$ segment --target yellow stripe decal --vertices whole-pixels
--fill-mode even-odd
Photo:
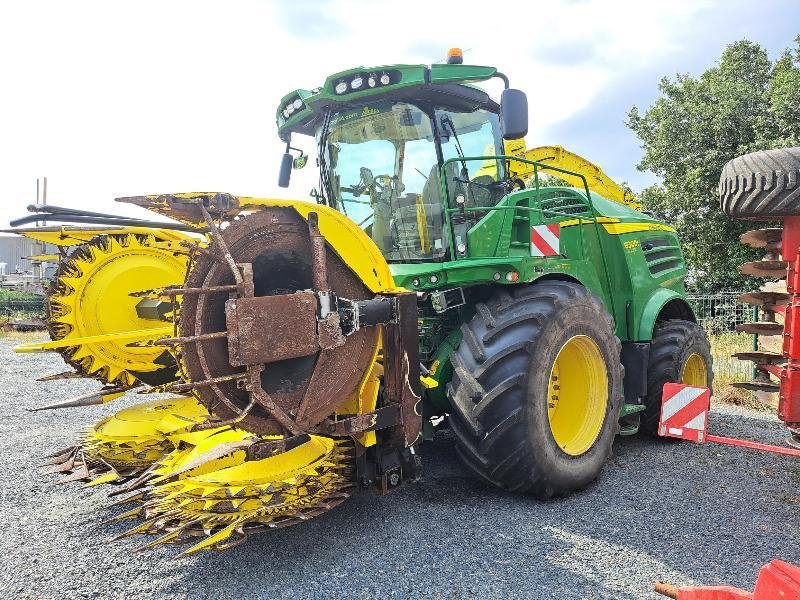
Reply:
[[[597,217],[596,220],[592,218],[573,219],[565,221],[559,223],[560,227],[567,227],[576,225],[587,224],[591,224],[595,222],[600,223],[619,223],[620,220],[616,218],[602,217]]]
[[[664,231],[675,232],[676,230],[672,227],[666,225],[655,223],[632,223],[623,223],[605,224],[604,227],[609,234],[616,235],[638,232],[645,231]]]

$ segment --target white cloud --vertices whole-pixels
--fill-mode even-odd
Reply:
[[[512,84],[528,91],[534,127],[540,132],[587,107],[595,95],[622,75],[686,44],[682,32],[708,5],[694,0],[608,3],[604,1],[496,4],[497,13],[489,13],[485,2],[358,2],[354,0],[323,2],[179,2],[8,2],[0,8],[0,216],[3,225],[33,199],[36,176],[49,176],[51,203],[141,215],[137,209],[112,204],[114,196],[192,190],[213,190],[252,195],[287,195],[275,185],[281,148],[273,118],[278,100],[292,88],[318,86],[327,74],[357,65],[439,61],[450,44],[468,49],[467,62],[496,65],[511,78]],[[304,198],[313,181],[313,162],[287,193]]]

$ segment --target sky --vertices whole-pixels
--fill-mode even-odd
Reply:
[[[316,180],[313,160],[294,176],[289,190],[277,188],[277,174],[283,147],[277,136],[275,113],[279,99],[295,88],[316,88],[331,73],[361,65],[441,62],[451,45],[465,49],[465,63],[495,66],[528,95],[530,112],[529,147],[557,143],[599,164],[615,180],[628,182],[635,192],[656,181],[655,175],[635,169],[642,155],[637,137],[623,124],[632,104],[644,110],[657,98],[659,78],[680,73],[698,74],[714,64],[727,43],[746,38],[764,45],[774,59],[800,34],[799,0],[650,0],[558,0],[493,4],[504,10],[491,15],[485,2],[310,0],[148,1],[0,0],[0,227],[25,213],[25,206],[35,200],[36,177],[48,176],[48,203],[142,217],[148,212],[112,201],[119,196],[187,191],[223,191],[241,195],[306,199]],[[502,85],[496,80],[485,87],[497,99]],[[312,141],[294,138],[313,155]]]

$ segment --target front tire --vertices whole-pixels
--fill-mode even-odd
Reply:
[[[462,327],[463,339],[451,360],[455,370],[447,392],[452,406],[450,422],[457,444],[457,451],[464,464],[484,481],[508,490],[530,493],[544,499],[583,488],[597,477],[611,450],[622,400],[622,371],[619,340],[615,337],[613,321],[599,300],[581,285],[568,282],[549,281],[500,291],[487,302],[479,304],[474,318]]]

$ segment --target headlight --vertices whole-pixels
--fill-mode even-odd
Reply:
[[[347,83],[343,81],[341,81],[336,84],[335,89],[336,94],[344,94],[347,90]]]
[[[363,79],[361,76],[357,76],[352,79],[352,80],[350,85],[353,90],[356,90],[362,87],[363,83]]]

